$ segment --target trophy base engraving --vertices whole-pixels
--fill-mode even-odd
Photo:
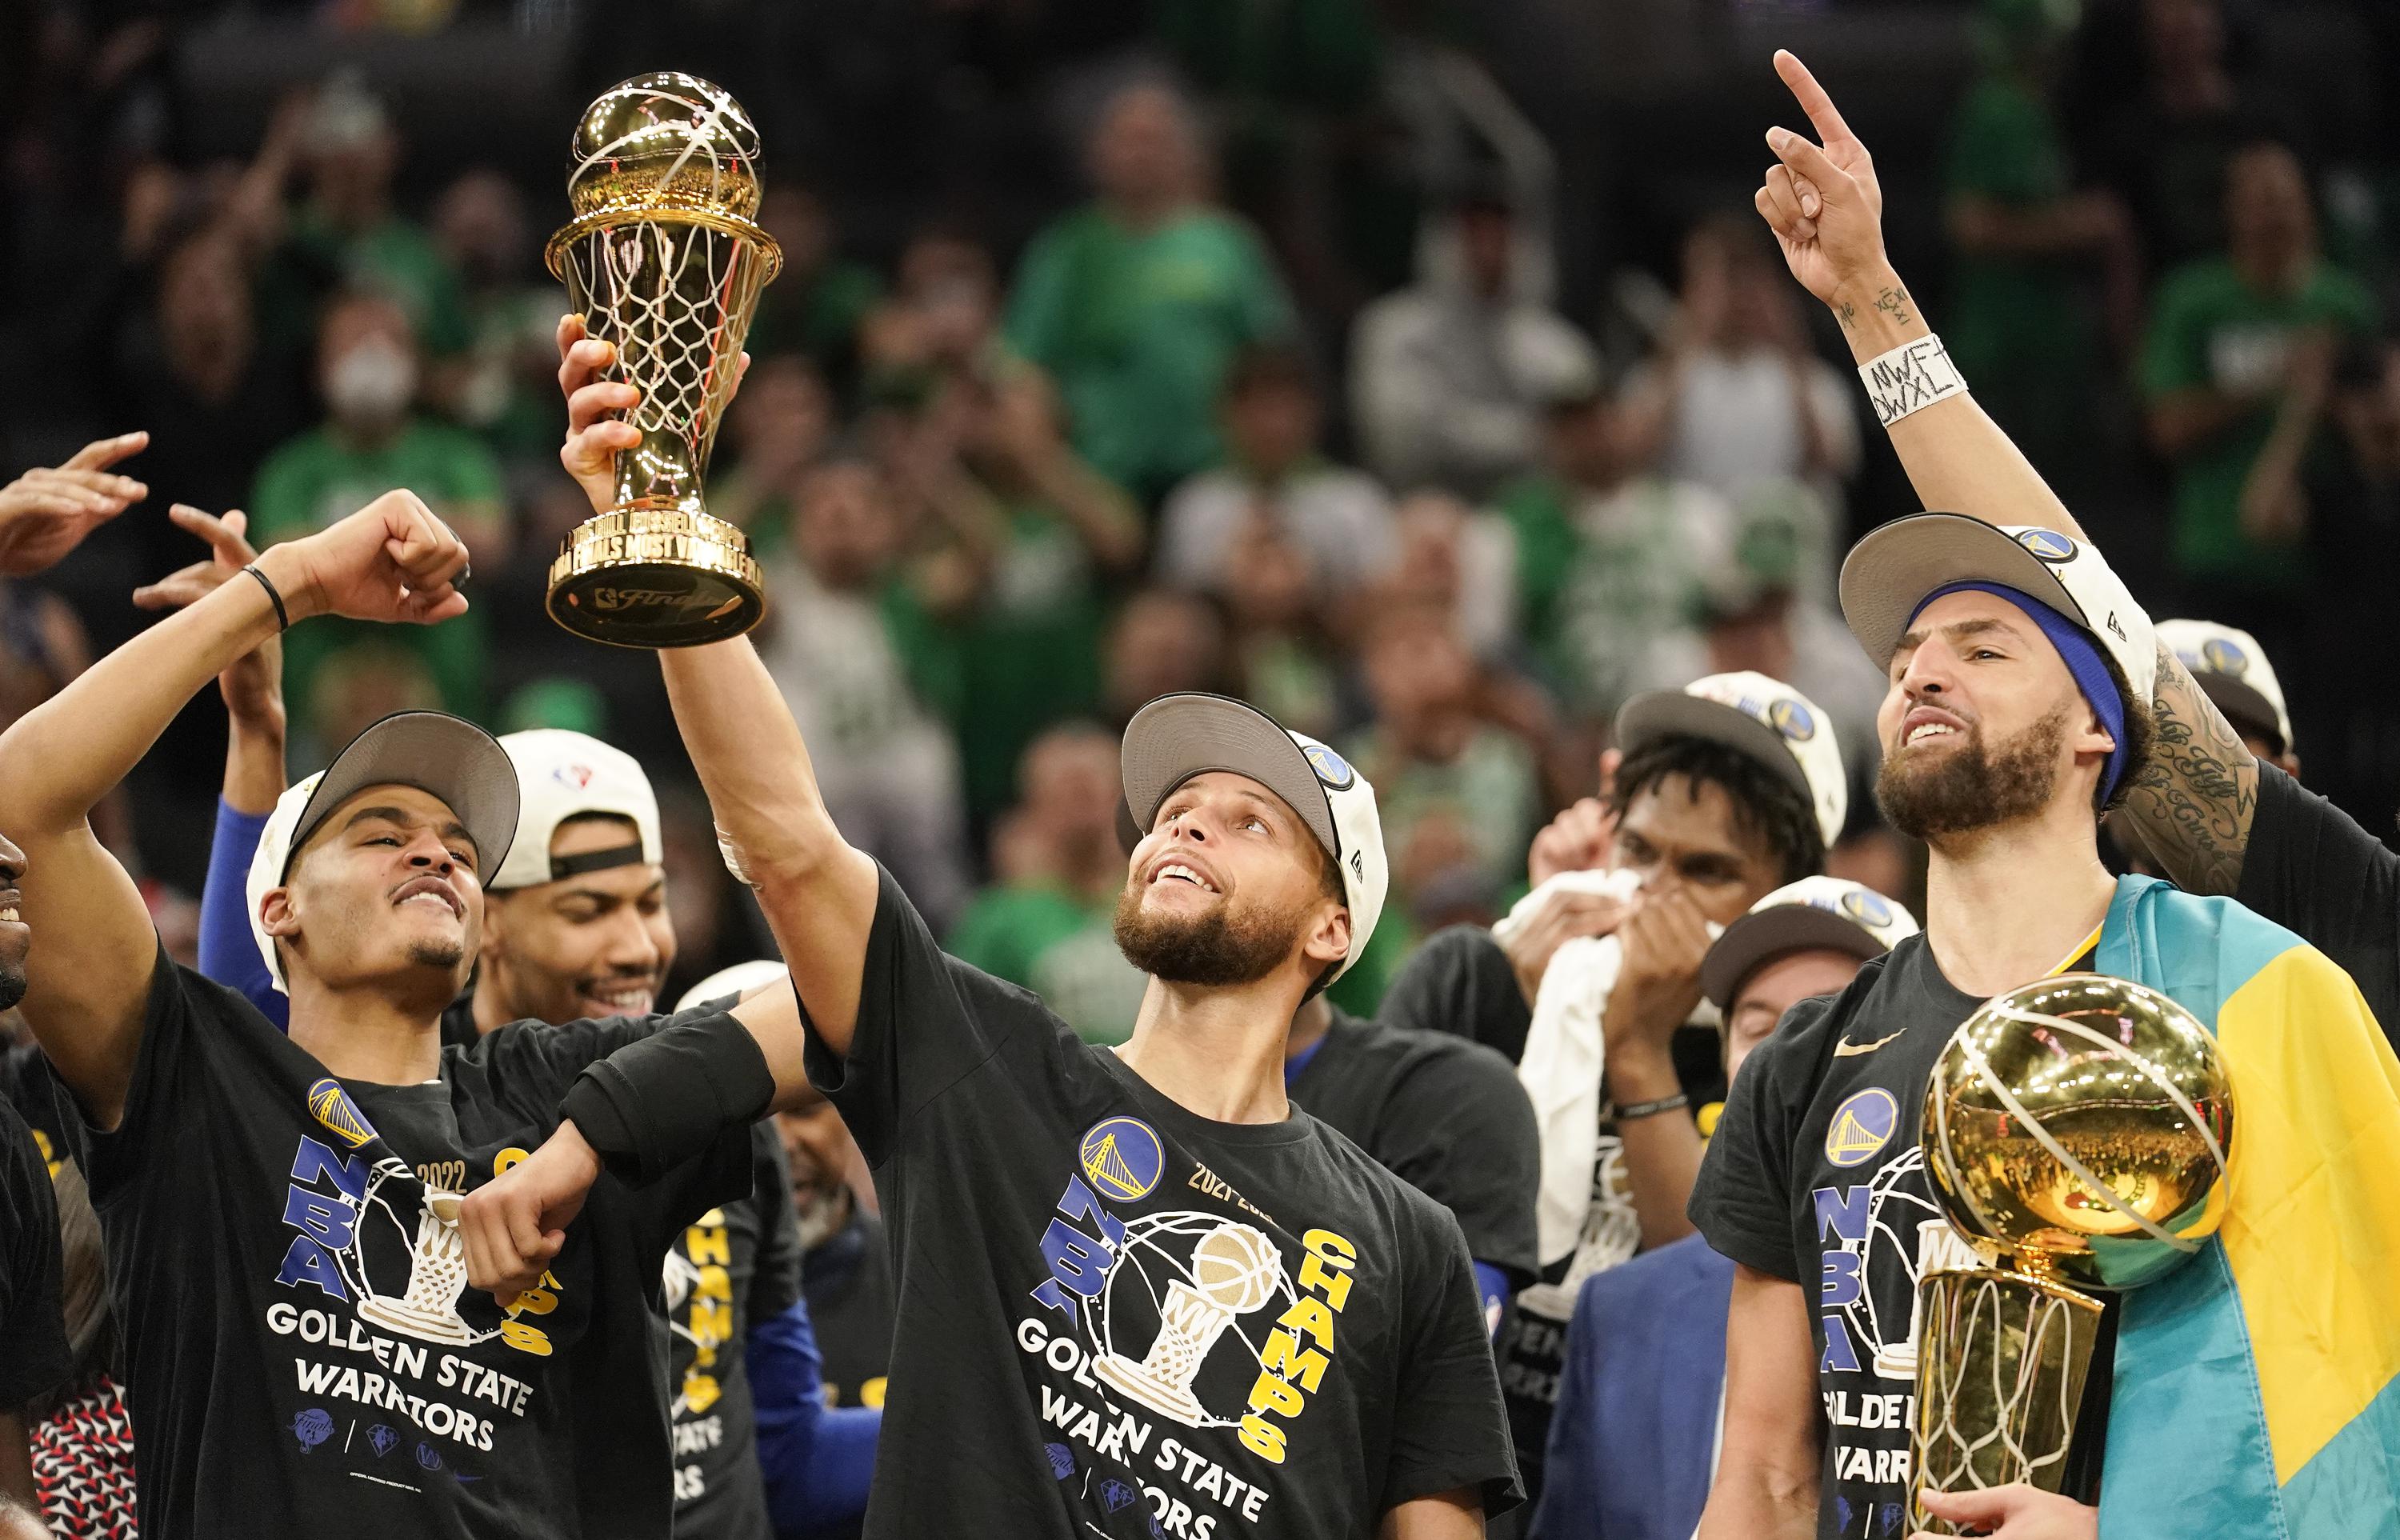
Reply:
[[[620,506],[588,520],[572,530],[550,569],[547,608],[554,621],[580,637],[614,646],[652,650],[724,641],[749,632],[765,616],[760,573],[743,530],[688,505]]]
[[[1092,1362],[1093,1370],[1100,1380],[1153,1411],[1192,1428],[1202,1427],[1207,1414],[1187,1385],[1173,1383],[1152,1372],[1143,1364],[1112,1353],[1096,1357]]]
[[[2047,1492],[2060,1491],[2103,1308],[2100,1301],[2048,1279],[2000,1268],[1980,1267],[1927,1274],[1918,1285],[1919,1327],[1909,1527],[1943,1535],[1964,1533],[1925,1512],[1920,1497],[1926,1490],[1958,1492],[2024,1482]]]

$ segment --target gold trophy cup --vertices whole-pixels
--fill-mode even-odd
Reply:
[[[2084,973],[2048,978],[1994,998],[1958,1028],[1929,1083],[1921,1136],[1926,1165],[1944,1213],[1985,1265],[1928,1274],[1920,1279],[1910,1529],[1960,1533],[1925,1512],[1920,1494],[2022,1483],[2060,1492],[2103,1305],[2081,1288],[2119,1290],[2143,1285],[2178,1265],[2220,1224],[2228,1196],[2224,1175],[2232,1139],[2231,1089],[2214,1038],[2188,1011],[2161,993],[2126,980]]]
[[[582,115],[575,133],[568,192],[574,218],[552,237],[545,258],[593,336],[616,347],[606,378],[637,387],[642,398],[627,418],[643,434],[639,444],[618,454],[613,504],[572,530],[550,568],[547,607],[553,620],[576,634],[612,645],[655,649],[720,641],[748,632],[765,613],[759,574],[743,530],[704,511],[701,483],[759,295],[782,265],[779,247],[754,221],[760,198],[758,132],[739,105],[721,88],[689,75],[664,72],[628,79],[600,95]]]

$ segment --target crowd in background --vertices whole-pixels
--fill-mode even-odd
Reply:
[[[835,814],[971,961],[1037,988],[1097,1039],[1124,1033],[1139,984],[1107,935],[1120,869],[1111,732],[1142,700],[1179,688],[1231,690],[1342,748],[1379,787],[1395,874],[1392,917],[1337,995],[1366,1011],[1414,936],[1505,912],[1534,830],[1594,783],[1612,710],[1635,690],[1745,668],[1794,683],[1832,715],[1863,792],[1880,683],[1833,610],[1834,564],[1852,533],[1909,506],[1886,494],[1843,359],[1740,200],[1751,167],[1674,213],[1640,206],[1613,244],[1657,253],[1570,310],[1553,151],[1439,7],[1348,1],[1091,9],[1058,4],[930,6],[948,63],[889,145],[854,147],[811,116],[811,78],[755,84],[721,68],[767,133],[765,224],[785,258],[748,338],[753,363],[708,474],[708,505],[749,532],[771,606],[757,642],[801,723]],[[141,500],[42,581],[0,584],[0,723],[144,620],[129,593],[191,557],[163,507],[244,508],[260,544],[321,526],[396,484],[424,496],[474,549],[474,611],[422,633],[309,627],[286,661],[297,772],[389,710],[435,704],[502,729],[554,724],[604,735],[679,784],[654,669],[574,642],[543,619],[543,568],[584,507],[558,469],[552,328],[564,301],[539,253],[564,202],[552,174],[413,155],[408,91],[377,82],[386,44],[445,25],[567,31],[575,98],[634,68],[730,63],[743,7],[692,5],[688,34],[595,7],[334,6],[236,18],[340,44],[352,61],[276,89],[263,134],[226,156],[192,107],[199,20],[135,7],[50,5],[28,8],[6,163],[11,475],[104,434],[145,429]],[[2396,162],[2366,153],[2344,95],[2268,71],[2255,17],[2214,0],[2093,6],[1996,0],[1966,19],[1979,62],[1929,162],[1951,261],[1927,298],[1972,388],[2117,553],[2183,609],[2249,628],[2278,661],[2313,779],[2381,827],[2388,727],[2315,661],[2332,646],[2380,655],[2366,589],[2400,546],[2400,348],[2388,340]],[[217,727],[195,711],[111,821],[174,939],[204,859]],[[670,795],[669,843],[689,976],[759,949],[722,881],[698,799]],[[1910,855],[1861,794],[1832,867],[1907,899]],[[914,47],[866,28],[852,43],[888,71]],[[971,110],[943,91],[1011,91]]]

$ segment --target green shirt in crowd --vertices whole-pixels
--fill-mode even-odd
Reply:
[[[1036,238],[1021,262],[1007,317],[1007,337],[1017,353],[1049,371],[1063,393],[1076,448],[1100,470],[1152,506],[1176,482],[1220,458],[1216,398],[1221,375],[1238,348],[1293,331],[1292,308],[1262,243],[1243,221],[1214,210],[1193,208],[1143,233],[1129,229],[1095,205],[1058,221]]]
[[[477,501],[496,510],[504,497],[498,463],[476,435],[425,418],[414,418],[386,443],[368,449],[350,443],[329,424],[283,443],[262,464],[249,510],[251,539],[261,547],[325,528],[393,488],[405,486],[436,511]],[[389,627],[328,617],[293,632],[286,638],[285,681],[295,722],[307,722],[316,675],[334,653],[362,642],[404,648],[425,665],[446,710],[474,718],[484,710],[486,672],[482,613],[471,608],[468,614],[432,626]]]
[[[952,930],[946,949],[975,967],[1034,991],[1086,1041],[1103,1045],[1123,1043],[1131,1034],[1147,980],[1118,950],[1113,934],[1114,894],[1088,902],[1053,883],[1027,883],[989,888],[975,898]]]
[[[2240,507],[2245,481],[2271,429],[2286,361],[2304,332],[2322,327],[2348,336],[2367,334],[2375,324],[2375,301],[2357,279],[2321,260],[2289,293],[2269,294],[2255,291],[2226,259],[2218,258],[2186,265],[2168,277],[2160,293],[2141,360],[2141,387],[2151,402],[2188,389],[2209,388],[2257,402],[2242,418],[2187,453],[2175,467],[2171,552],[2175,568],[2186,577],[2231,579],[2257,587],[2288,588],[2305,580],[2307,569],[2301,547],[2256,543],[2241,528]]]

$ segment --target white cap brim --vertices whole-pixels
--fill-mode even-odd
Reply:
[[[1722,743],[1760,762],[1793,787],[1808,807],[1827,848],[1838,841],[1848,812],[1848,784],[1830,720],[1794,689],[1758,674],[1711,675],[1681,690],[1645,691],[1628,700],[1615,716],[1616,745],[1629,754],[1668,736],[1690,736]],[[1807,739],[1794,740],[1748,710],[1697,690],[1716,684],[1755,687],[1758,709],[1768,710],[1777,700],[1789,699],[1807,714]],[[1803,761],[1817,735],[1826,738],[1813,766]]]
[[[287,789],[266,823],[248,875],[246,895],[252,930],[276,987],[286,988],[280,961],[259,909],[265,893],[283,884],[293,857],[332,812],[359,792],[375,785],[405,785],[436,797],[451,810],[474,843],[480,871],[495,872],[504,864],[517,827],[520,796],[514,766],[496,740],[474,723],[436,711],[409,711],[384,717],[358,734],[325,770]]]
[[[560,878],[550,851],[557,827],[574,818],[597,815],[625,819],[634,826],[642,863],[654,865],[663,863],[662,831],[655,791],[638,762],[621,750],[588,735],[566,729],[534,729],[510,734],[498,741],[514,767],[521,800],[514,838],[506,861],[489,870],[484,885],[488,891],[509,891],[545,884]]]
[[[1322,744],[1289,731],[1259,709],[1236,699],[1201,692],[1184,692],[1156,698],[1135,714],[1122,737],[1121,770],[1126,805],[1139,830],[1148,830],[1160,806],[1176,787],[1196,775],[1215,771],[1237,774],[1262,784],[1299,815],[1340,870],[1350,917],[1350,945],[1336,978],[1361,956],[1384,906],[1388,880],[1373,790],[1340,756]],[[1321,773],[1312,755],[1327,766]]]

